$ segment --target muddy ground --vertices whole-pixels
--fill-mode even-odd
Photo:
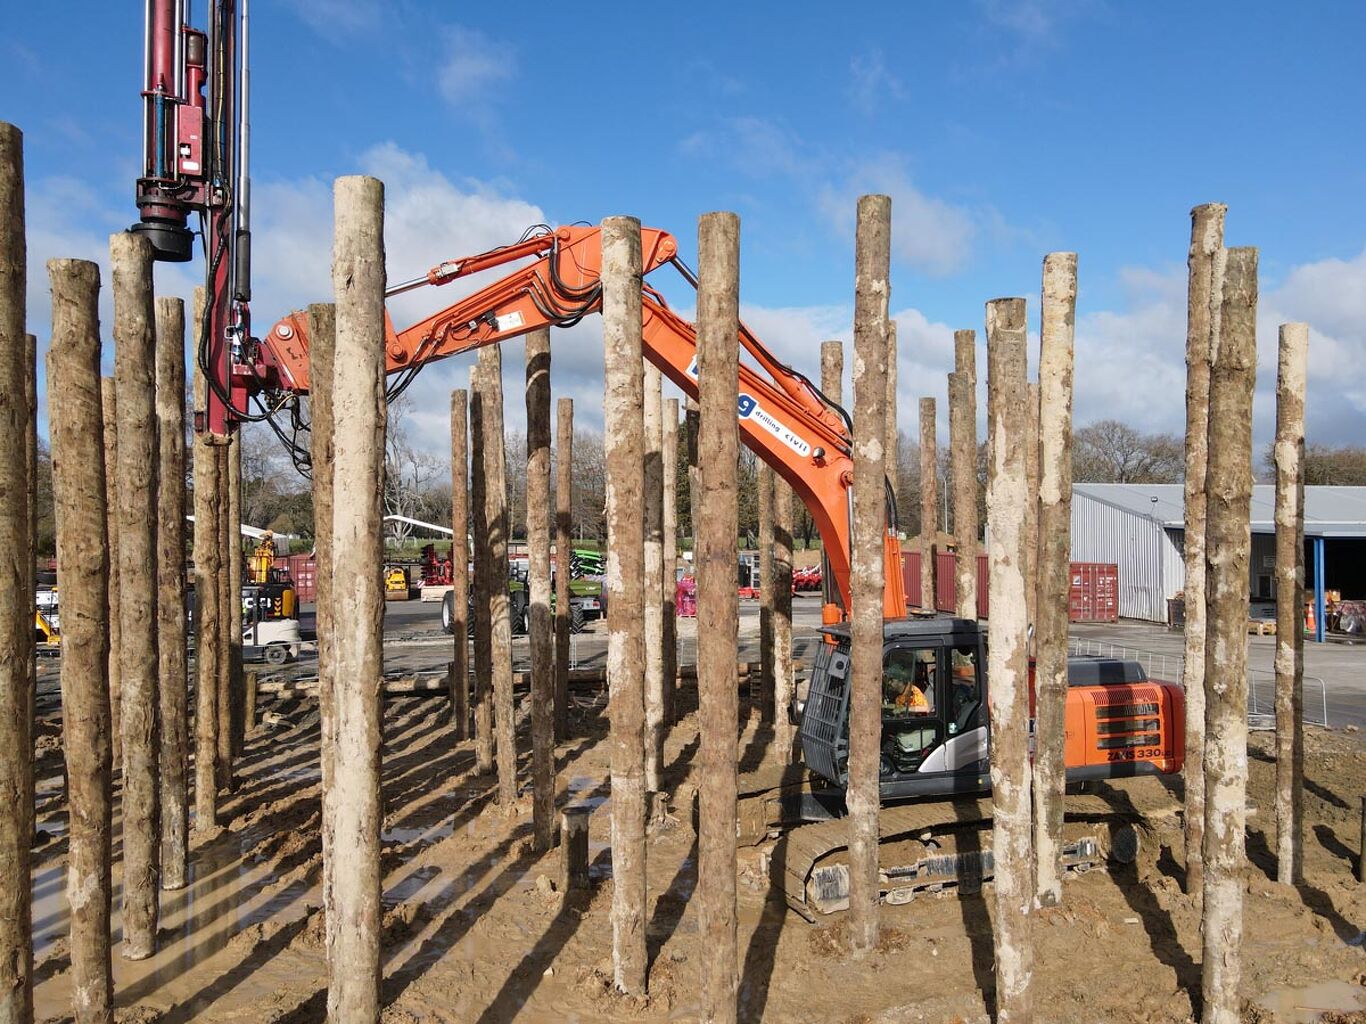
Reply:
[[[668,780],[676,794],[674,818],[652,832],[649,845],[651,994],[645,1001],[615,995],[610,987],[610,866],[605,701],[601,694],[579,693],[572,719],[573,739],[558,750],[562,801],[592,804],[592,894],[570,901],[555,890],[560,855],[529,852],[529,799],[509,815],[493,804],[494,779],[474,775],[471,745],[452,742],[442,699],[394,698],[386,705],[384,1018],[387,1023],[693,1020],[698,1009],[697,907],[692,901],[696,847],[689,809],[698,761],[696,715],[688,714],[667,741]],[[325,980],[319,900],[318,726],[314,706],[296,702],[263,707],[281,713],[280,725],[255,729],[240,764],[240,787],[223,803],[225,828],[193,846],[193,885],[164,897],[161,951],[148,962],[114,961],[120,1021],[316,1022],[324,1020]],[[792,1022],[986,1021],[992,983],[990,898],[928,897],[885,910],[879,951],[860,961],[848,957],[839,919],[814,928],[769,896],[755,857],[741,858],[741,1020]],[[1252,776],[1244,987],[1248,1021],[1299,1021],[1363,1005],[1365,895],[1352,878],[1361,794],[1366,792],[1366,751],[1357,732],[1315,730],[1308,736],[1306,882],[1295,889],[1273,883],[1268,830],[1272,830],[1270,733],[1254,733],[1249,756]],[[1068,883],[1063,907],[1038,914],[1037,939],[1039,1020],[1185,1022],[1198,998],[1200,945],[1197,911],[1181,891],[1181,850],[1167,849],[1119,875],[1095,871]],[[38,1019],[65,1020],[70,992],[63,876],[66,846],[56,719],[48,715],[40,732],[40,826],[48,839],[34,853]],[[740,739],[745,770],[761,764],[768,750],[767,734],[750,718]]]

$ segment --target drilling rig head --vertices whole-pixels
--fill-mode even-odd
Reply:
[[[194,234],[186,226],[183,220],[167,217],[144,215],[143,219],[131,226],[130,230],[143,236],[151,243],[154,260],[168,262],[189,262],[193,256]]]

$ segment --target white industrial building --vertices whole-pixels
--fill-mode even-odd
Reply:
[[[1162,622],[1167,620],[1167,600],[1181,594],[1184,584],[1184,490],[1182,484],[1111,484],[1077,483],[1072,492],[1072,560],[1117,564],[1119,580],[1119,614],[1123,617]],[[1318,622],[1322,623],[1323,590],[1340,590],[1344,599],[1366,598],[1366,487],[1312,486],[1305,488],[1306,586],[1319,602]],[[1253,603],[1274,603],[1274,486],[1254,485],[1251,506],[1252,551],[1249,590]]]

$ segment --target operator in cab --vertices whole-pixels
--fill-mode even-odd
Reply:
[[[933,692],[934,662],[921,660],[905,660],[894,658],[886,667],[884,674],[884,701],[893,712],[900,714],[927,715],[932,713],[933,708],[927,694]]]

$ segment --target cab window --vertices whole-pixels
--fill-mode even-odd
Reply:
[[[899,646],[886,651],[884,659],[881,758],[881,778],[888,779],[915,773],[929,754],[942,742],[943,725],[938,713],[944,698],[940,690],[940,651],[938,647],[921,647]]]
[[[948,670],[949,686],[949,734],[954,735],[965,732],[979,724],[983,697],[979,647],[975,645],[966,645],[950,649]]]
[[[884,663],[883,698],[884,714],[896,716],[929,716],[935,714],[937,697],[936,691],[938,652],[936,648],[915,648],[897,647],[887,652]]]

